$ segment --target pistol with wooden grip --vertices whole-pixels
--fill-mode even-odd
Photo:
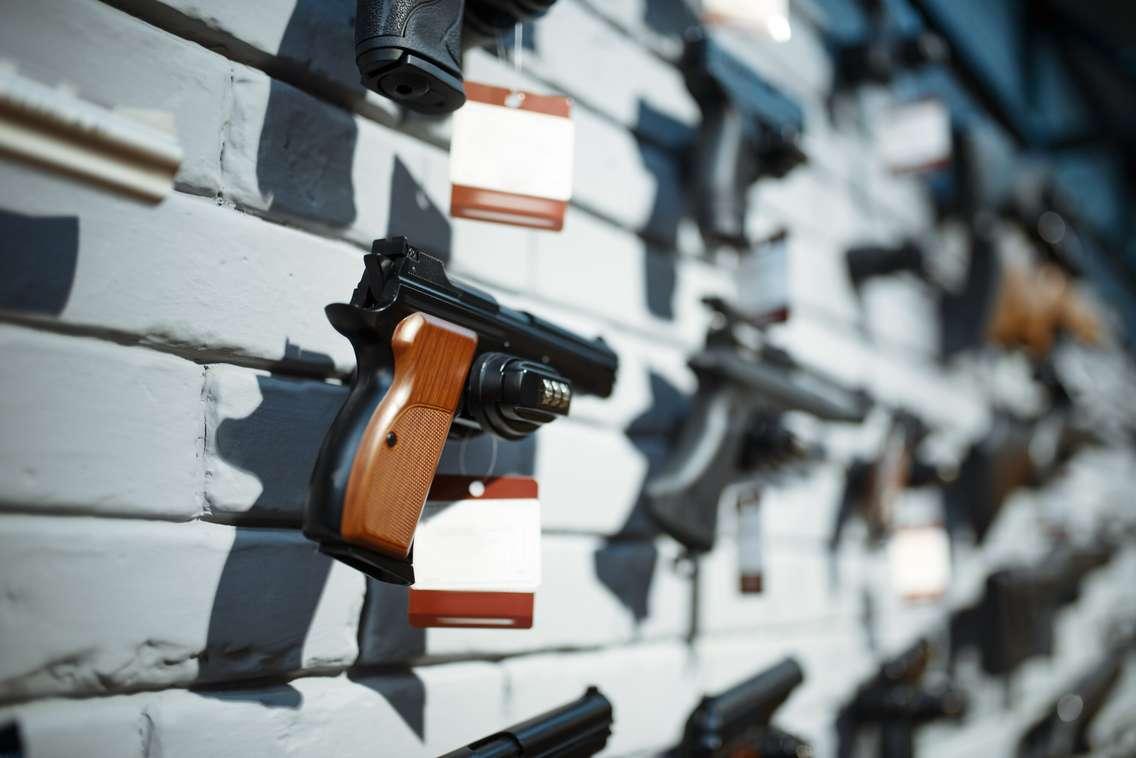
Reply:
[[[447,437],[488,433],[509,440],[523,437],[568,412],[574,392],[610,396],[618,359],[600,338],[590,342],[529,314],[502,307],[490,295],[449,280],[440,261],[397,237],[377,240],[364,260],[364,274],[349,303],[331,304],[324,310],[333,327],[350,340],[358,361],[347,398],[326,435],[312,475],[304,519],[304,534],[318,542],[321,550],[381,580],[405,585],[414,582],[410,553],[416,527]]]
[[[440,115],[457,110],[465,101],[461,59],[463,50],[489,41],[513,29],[516,25],[545,13],[556,0],[358,0],[355,24],[355,54],[362,81],[367,88],[416,112]]]
[[[745,227],[748,188],[762,176],[782,177],[806,159],[799,145],[804,126],[803,112],[797,104],[765,81],[750,67],[732,55],[702,30],[695,28],[689,33],[680,66],[686,86],[700,107],[702,117],[695,142],[693,160],[694,210],[701,233],[707,244],[728,246],[744,250],[749,248]]]
[[[811,452],[781,426],[777,417],[785,411],[798,410],[824,420],[855,422],[862,420],[868,407],[865,396],[795,364],[789,355],[767,346],[756,351],[739,339],[736,330],[740,316],[722,302],[710,298],[706,303],[718,310],[726,325],[710,330],[705,348],[688,361],[698,380],[698,389],[690,412],[662,469],[645,486],[647,511],[660,528],[693,552],[710,551],[715,541],[719,502],[725,487],[767,468],[805,459]]]

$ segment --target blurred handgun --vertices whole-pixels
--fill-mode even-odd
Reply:
[[[489,433],[505,439],[520,439],[568,412],[573,392],[607,396],[612,392],[618,360],[602,339],[588,341],[529,314],[500,306],[489,294],[449,281],[441,261],[410,245],[403,236],[375,241],[371,253],[364,256],[364,274],[349,303],[334,303],[324,309],[331,325],[351,342],[358,361],[348,396],[327,433],[312,474],[304,518],[304,534],[318,542],[322,551],[386,582],[413,584],[410,551],[416,527],[447,437]]]
[[[613,720],[612,705],[596,687],[590,687],[580,699],[537,716],[446,754],[440,758],[588,758],[604,749],[610,734]]]
[[[1052,406],[1045,416],[1030,420],[1022,419],[1004,410],[995,410],[989,432],[970,446],[959,465],[956,476],[943,488],[947,527],[955,534],[966,528],[976,542],[982,543],[1011,494],[1023,488],[1036,488],[1044,485],[1060,472],[1065,464],[1083,449],[1103,443],[1103,438],[1076,418],[1071,401],[1056,377],[1041,381],[1050,391]],[[1039,367],[1039,374],[1046,374],[1048,363]]]
[[[680,65],[686,86],[700,107],[702,117],[695,143],[693,165],[694,211],[702,236],[708,245],[722,245],[745,250],[749,247],[745,228],[748,188],[761,176],[782,177],[806,158],[799,144],[803,127],[803,114],[799,106],[765,81],[750,67],[729,53],[702,29],[695,27],[689,32]]]
[[[356,61],[365,86],[411,110],[427,114],[444,114],[457,110],[465,101],[461,60],[462,50],[487,42],[513,29],[516,25],[545,13],[556,0],[357,0],[355,23],[355,49]]]
[[[866,83],[888,85],[899,72],[916,69],[925,65],[947,61],[948,53],[947,45],[939,35],[924,30],[899,32],[890,25],[885,0],[861,0],[860,4],[868,21],[868,31],[864,37],[852,42],[842,41],[837,43],[835,49],[836,89],[847,89]]]
[[[1038,656],[1048,656],[1053,652],[1056,617],[1060,609],[1078,600],[1083,581],[1089,574],[1109,561],[1113,551],[1108,543],[1100,543],[1086,547],[1076,547],[1060,544],[1046,560],[1034,566],[1005,568],[994,572],[987,577],[984,595],[976,604],[955,612],[950,621],[951,654],[955,659],[966,649],[979,650],[983,670],[990,675],[1003,676],[1011,674],[1025,661]]]
[[[715,541],[719,503],[724,487],[748,477],[761,467],[805,458],[808,450],[771,420],[771,415],[793,410],[802,411],[823,420],[857,422],[864,418],[868,403],[863,395],[796,364],[788,354],[768,346],[752,349],[739,336],[738,329],[746,319],[720,300],[709,297],[705,302],[717,312],[722,325],[710,329],[704,349],[688,361],[699,382],[693,405],[661,470],[644,486],[648,512],[665,532],[694,552],[710,551]]]
[[[841,540],[845,526],[855,516],[862,518],[868,527],[869,538],[875,543],[883,539],[892,528],[896,499],[905,488],[943,484],[954,476],[953,468],[933,464],[918,456],[918,449],[931,430],[924,421],[910,412],[899,410],[892,415],[890,424],[875,458],[869,460],[859,459],[851,462],[847,469],[844,489],[829,545],[831,550],[836,550]]]
[[[760,756],[764,758],[806,758],[813,753],[807,742],[771,725],[773,714],[785,702],[796,687],[803,682],[804,674],[798,662],[792,658],[787,659],[718,695],[704,697],[688,719],[682,743],[668,754],[673,758],[716,758],[730,756]]]
[[[968,703],[964,692],[952,687],[928,687],[921,683],[931,657],[931,648],[927,640],[919,640],[910,648],[882,665],[878,673],[858,689],[852,700],[841,712],[837,722],[839,758],[851,758],[855,753],[856,743],[862,730],[877,729],[880,758],[912,758],[915,754],[914,734],[919,726],[938,719],[960,719],[965,713]]]

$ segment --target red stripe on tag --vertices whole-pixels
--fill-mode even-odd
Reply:
[[[537,480],[527,477],[506,476],[496,477],[480,477],[449,475],[436,475],[427,496],[428,501],[448,502],[471,499],[536,499],[538,495]],[[470,489],[477,482],[484,488],[481,494],[475,496]]]
[[[408,619],[411,625],[417,628],[438,627],[458,627],[527,629],[532,627],[534,600],[534,593],[438,591],[409,589]]]

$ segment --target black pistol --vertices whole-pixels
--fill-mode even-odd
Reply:
[[[879,758],[913,758],[915,751],[914,735],[917,727],[931,721],[945,718],[960,719],[968,708],[966,695],[954,687],[927,688],[921,682],[931,657],[931,649],[928,641],[920,639],[908,649],[883,664],[876,675],[858,689],[852,700],[842,711],[838,718],[838,757],[850,758],[854,755],[855,742],[861,731],[869,728],[878,730]]]
[[[866,83],[887,85],[901,72],[944,61],[948,58],[948,47],[941,37],[929,31],[899,31],[890,23],[885,0],[861,0],[860,4],[868,23],[868,31],[864,38],[854,41],[837,43],[835,50],[836,89],[847,89]]]
[[[302,530],[327,553],[380,580],[401,584],[414,583],[410,545],[447,437],[488,433],[504,439],[520,439],[568,412],[573,394],[581,392],[605,397],[611,394],[619,361],[602,339],[586,340],[527,313],[500,306],[489,294],[451,281],[439,260],[410,245],[403,236],[375,241],[371,253],[364,256],[364,274],[349,303],[331,304],[324,310],[333,327],[352,342],[357,361],[349,393],[325,437],[311,477]]]
[[[717,695],[705,696],[688,718],[682,743],[669,754],[674,758],[717,758],[726,756],[751,755],[767,758],[808,758],[813,752],[806,741],[770,725],[773,714],[788,699],[792,691],[805,680],[803,670],[794,658],[786,658],[776,665]]]
[[[694,26],[688,34],[680,65],[686,86],[700,107],[702,115],[694,149],[693,163],[694,211],[702,236],[708,245],[721,245],[747,250],[749,246],[745,233],[747,190],[759,178],[766,175],[780,178],[806,159],[800,145],[803,128],[803,113],[799,106],[756,74],[751,68],[728,52],[702,29]]]
[[[426,114],[446,114],[458,109],[465,102],[461,58],[463,50],[489,41],[522,23],[546,12],[556,0],[357,0],[355,23],[355,54],[363,85],[411,110]]]
[[[520,723],[441,756],[441,758],[588,758],[604,748],[610,735],[613,718],[612,706],[605,696],[593,685],[580,699]]]
[[[704,349],[690,359],[689,364],[698,379],[698,387],[691,410],[662,469],[645,486],[647,512],[666,533],[694,552],[706,552],[714,546],[719,504],[724,487],[745,478],[761,466],[803,458],[807,452],[791,435],[777,433],[778,426],[769,424],[770,415],[793,410],[802,411],[823,420],[853,422],[862,420],[867,410],[866,397],[826,377],[797,365],[787,353],[768,346],[755,349],[740,338],[737,329],[745,320],[720,300],[710,298],[705,301],[722,318],[723,325],[710,329]]]

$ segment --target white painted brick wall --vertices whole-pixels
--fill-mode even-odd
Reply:
[[[169,111],[185,155],[173,195],[150,207],[0,158],[0,214],[20,232],[19,279],[0,283],[0,715],[18,721],[31,756],[436,755],[601,686],[618,718],[607,754],[656,754],[675,742],[694,703],[792,654],[808,675],[776,720],[832,755],[834,713],[879,661],[975,598],[991,569],[1044,556],[1042,514],[1077,508],[1079,529],[1123,510],[1130,457],[1085,457],[1049,489],[1014,497],[983,549],[960,550],[951,589],[942,603],[911,608],[892,595],[883,554],[866,549],[862,526],[852,523],[835,554],[826,545],[844,485],[843,462],[875,451],[887,414],[875,413],[865,426],[805,424],[835,459],[767,483],[763,507],[767,590],[756,597],[737,593],[737,535],[733,509],[724,507],[717,547],[694,568],[673,542],[649,532],[637,503],[650,466],[660,463],[696,382],[684,363],[711,323],[701,297],[735,292],[736,261],[706,258],[686,208],[683,162],[699,113],[673,64],[675,17],[646,19],[647,1],[561,0],[537,26],[522,71],[482,50],[467,56],[468,78],[572,96],[577,134],[574,196],[561,235],[448,218],[448,122],[407,116],[359,86],[351,52],[351,0],[233,3],[220,0],[15,0],[0,25],[0,55],[29,76],[107,105]],[[567,328],[607,339],[622,363],[613,397],[575,399],[572,416],[519,443],[450,443],[440,468],[448,473],[535,473],[542,490],[544,575],[532,631],[415,630],[405,622],[406,590],[371,581],[321,556],[297,531],[310,467],[354,361],[349,345],[326,324],[321,308],[348,296],[371,238],[400,232],[446,256],[448,271]],[[926,234],[932,214],[913,181],[888,175],[871,132],[825,109],[832,69],[813,21],[794,4],[791,43],[724,41],[804,107],[808,163],[783,180],[758,182],[749,195],[752,237],[788,229],[793,320],[768,334],[802,362],[915,411],[959,440],[979,435],[989,421],[989,376],[977,364],[937,365],[935,305],[926,289],[905,280],[872,285],[858,301],[843,268],[847,246]],[[1081,601],[1061,617],[1057,655],[1023,669],[1024,711],[1000,711],[1000,684],[978,676],[973,686],[984,707],[960,726],[925,730],[920,746],[934,756],[1012,745],[1030,718],[1091,660],[1092,645],[1117,614],[1132,613],[1133,559],[1127,553],[1092,578]],[[881,117],[881,99],[864,98],[865,123]],[[878,638],[868,636],[863,617],[870,599]],[[1022,376],[1010,376],[1009,390],[1026,392]]]

